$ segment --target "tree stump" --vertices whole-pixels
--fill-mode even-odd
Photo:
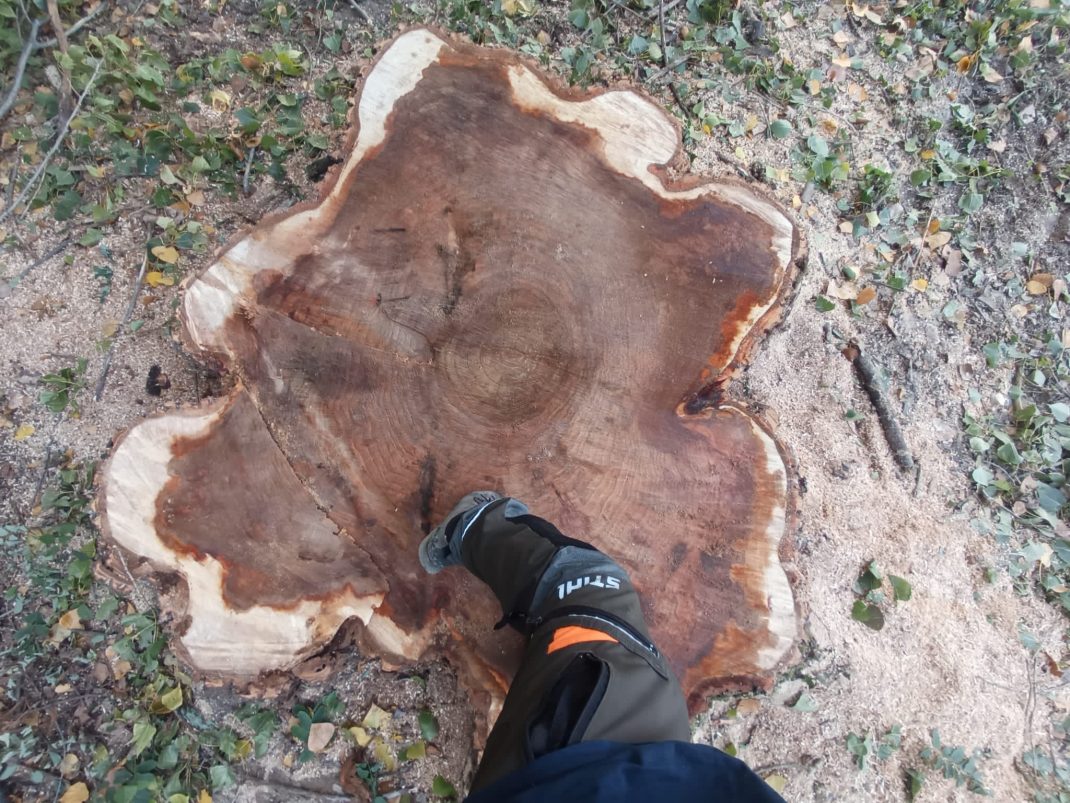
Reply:
[[[422,28],[404,33],[381,51],[360,92],[347,160],[319,201],[265,221],[232,245],[185,289],[181,314],[186,344],[195,355],[235,378],[225,399],[145,420],[121,438],[104,472],[101,509],[105,534],[161,574],[180,578],[175,646],[196,672],[237,680],[291,667],[323,647],[345,620],[360,620],[360,646],[395,663],[445,655],[485,705],[500,700],[519,659],[519,636],[491,629],[500,612],[490,593],[459,568],[429,578],[418,565],[417,542],[465,491],[487,487],[517,496],[572,536],[590,541],[625,565],[640,589],[653,635],[681,678],[693,712],[715,688],[763,681],[791,647],[797,627],[792,594],[778,555],[792,501],[789,469],[772,435],[752,414],[723,398],[724,383],[779,312],[800,246],[794,227],[778,206],[738,182],[668,179],[666,166],[679,160],[677,127],[652,101],[633,91],[582,92],[562,88],[512,53],[456,44]]]

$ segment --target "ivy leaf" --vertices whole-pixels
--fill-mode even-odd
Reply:
[[[433,741],[437,736],[439,732],[439,723],[430,710],[424,710],[419,713],[418,720],[421,733],[424,740],[429,741]]]
[[[880,631],[883,627],[885,623],[884,616],[879,607],[873,604],[868,604],[862,600],[857,600],[852,607],[851,614],[852,618],[862,623],[874,631]]]
[[[133,734],[131,752],[131,757],[136,757],[142,753],[151,743],[156,733],[156,727],[150,723],[145,721],[135,722],[133,729]]]
[[[819,312],[828,312],[835,309],[835,303],[823,295],[818,295],[815,300],[815,305]]]
[[[90,247],[98,244],[102,240],[103,236],[102,230],[95,228],[89,228],[78,241],[80,245]]]
[[[891,583],[896,601],[907,601],[911,599],[912,595],[912,588],[910,583],[904,578],[894,575],[889,575],[889,579]]]
[[[778,119],[771,123],[768,130],[770,135],[773,139],[783,139],[789,136],[792,131],[792,124],[786,120]]]
[[[450,798],[456,798],[457,795],[455,787],[446,779],[440,775],[436,775],[432,784],[432,794],[439,797]]]
[[[959,199],[959,208],[968,214],[972,214],[979,210],[982,206],[984,201],[984,196],[974,191],[968,191]]]

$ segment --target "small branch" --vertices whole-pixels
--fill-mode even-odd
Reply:
[[[898,465],[904,470],[912,470],[915,465],[912,455],[896,419],[895,413],[881,385],[880,372],[878,368],[862,351],[856,343],[850,343],[849,348],[854,355],[852,360],[863,387],[871,401],[888,444]]]
[[[647,19],[645,15],[627,5],[625,2],[621,2],[621,0],[606,0],[609,4],[633,16],[637,19],[645,23]]]
[[[663,78],[676,70],[680,66],[688,63],[692,59],[692,54],[686,54],[670,64],[668,64],[646,78],[646,82],[655,82]]]
[[[658,13],[658,27],[659,31],[662,60],[662,70],[668,70],[668,55],[666,42],[665,21],[664,14],[666,6],[664,0],[659,0]],[[669,88],[671,93],[675,101],[687,119],[691,119],[693,115],[691,111],[684,103],[675,84],[670,79]]]
[[[244,172],[242,186],[244,196],[249,196],[249,183],[251,174],[251,170],[256,154],[256,147],[251,147],[248,152]]]
[[[53,28],[56,32],[56,38],[61,54],[66,57],[69,49],[66,35],[60,18],[57,0],[46,0],[46,6]],[[59,108],[63,120],[69,116],[72,102],[73,91],[70,73],[60,62],[59,66],[62,74],[62,87]]]
[[[74,35],[103,11],[107,4],[102,2],[84,17],[75,22],[72,26],[64,31],[62,35],[66,39]],[[34,50],[45,49],[59,45],[59,33],[57,36],[46,40],[41,40],[36,43]]]
[[[105,358],[99,378],[95,388],[95,400],[99,402],[102,396],[117,342],[131,317],[143,284],[148,264],[148,251],[146,247],[142,263],[129,301],[121,321],[112,340]]]
[[[36,37],[42,22],[41,20],[34,20],[29,34],[20,55],[8,94],[0,105],[0,122],[4,119],[14,104],[21,86],[28,60],[31,54],[36,48]]]
[[[663,18],[664,12],[671,10],[680,4],[684,0],[670,0],[668,3],[660,2],[658,8],[649,15],[652,17],[656,16],[660,19]]]
[[[368,25],[372,25],[372,20],[366,11],[358,4],[357,0],[349,0],[349,3],[352,8]]]
[[[63,125],[52,146],[40,164],[10,206],[0,212],[0,224],[13,214],[14,210],[26,200],[34,186],[43,174],[48,165],[59,149],[66,136],[71,122],[77,115],[85,99],[95,83],[103,63],[102,59],[97,62],[93,73],[79,97],[72,112],[64,121]]]
[[[14,279],[9,282],[9,286],[13,288],[19,284],[28,274],[41,265],[65,250],[74,240],[73,235],[67,237],[60,242],[20,272]]]

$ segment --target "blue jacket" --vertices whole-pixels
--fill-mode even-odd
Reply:
[[[708,801],[712,803],[784,803],[783,798],[739,760],[708,746],[673,741],[636,744],[595,741],[580,743],[551,752],[468,797],[467,803],[564,803],[571,800],[586,803],[648,803],[652,801]]]

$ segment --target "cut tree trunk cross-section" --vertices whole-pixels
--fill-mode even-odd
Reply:
[[[427,577],[416,560],[418,540],[463,492],[487,486],[517,496],[568,534],[590,541],[624,564],[640,589],[653,635],[679,674],[693,711],[719,686],[761,682],[790,649],[796,626],[793,598],[778,555],[792,499],[790,473],[772,436],[751,414],[722,398],[726,380],[778,312],[799,251],[795,229],[778,206],[737,182],[668,181],[664,167],[678,158],[678,131],[663,111],[635,91],[583,93],[559,88],[511,53],[450,43],[425,29],[402,34],[382,51],[361,90],[348,158],[320,202],[264,222],[227,250],[185,290],[182,317],[188,348],[238,379],[227,399],[141,422],[121,440],[106,470],[102,497],[106,531],[116,543],[184,581],[177,646],[199,672],[237,679],[289,668],[327,643],[346,619],[360,619],[362,647],[396,662],[446,655],[485,707],[500,699],[520,654],[517,635],[491,629],[500,612],[488,591],[461,569]]]

